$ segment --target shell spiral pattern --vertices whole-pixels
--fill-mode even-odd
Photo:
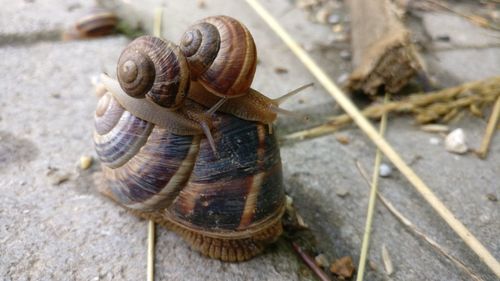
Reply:
[[[117,67],[117,74],[120,85],[125,92],[131,96],[141,98],[145,96],[157,104],[167,108],[174,109],[181,106],[188,92],[190,83],[188,66],[185,58],[180,51],[179,47],[171,43],[156,37],[148,36],[141,36],[129,44],[120,56]]]
[[[275,135],[269,134],[266,125],[241,119],[220,112],[214,115],[214,137],[219,153],[218,157],[214,156],[206,139],[201,135],[177,135],[133,115],[121,106],[109,92],[99,100],[95,116],[94,142],[98,156],[102,163],[106,192],[115,200],[127,208],[144,217],[152,219],[180,233],[193,248],[211,257],[229,261],[239,261],[248,259],[259,253],[265,245],[275,240],[281,233],[281,219],[284,209],[284,194],[280,153]]]
[[[184,34],[181,39],[180,47],[188,61],[193,79],[198,79],[203,86],[212,93],[220,97],[224,97],[228,98],[240,96],[246,94],[250,87],[255,73],[257,61],[257,56],[255,44],[252,36],[246,27],[238,21],[228,16],[217,16],[204,19],[189,28]]]

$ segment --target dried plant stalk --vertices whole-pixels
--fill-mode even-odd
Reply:
[[[464,110],[476,110],[494,102],[500,95],[500,76],[484,80],[466,83],[459,86],[429,93],[421,93],[413,94],[399,101],[394,101],[382,104],[373,104],[362,110],[364,116],[371,119],[379,119],[386,112],[397,113],[412,114],[418,123],[422,124],[434,122],[444,122],[451,119],[455,115]],[[343,114],[331,118],[327,123],[316,127],[284,136],[283,140],[294,140],[315,137],[334,132],[352,123],[351,117],[347,114]],[[472,113],[476,115],[477,111]]]
[[[386,140],[381,136],[360,111],[304,50],[262,5],[256,0],[247,0],[247,2],[256,12],[285,43],[290,49],[303,63],[308,69],[318,80],[338,103],[354,120],[354,121],[373,142],[399,170],[437,213],[455,232],[479,257],[499,278],[500,276],[500,264],[490,252],[482,244],[453,214],[422,180],[405,162]]]
[[[404,225],[414,234],[422,239],[432,246],[433,249],[447,258],[451,261],[458,267],[471,277],[472,280],[479,281],[483,281],[483,279],[478,276],[461,261],[453,256],[445,249],[439,244],[434,240],[428,236],[414,224],[398,210],[394,206],[394,205],[379,192],[377,192],[377,196],[386,208]],[[368,176],[366,172],[361,163],[357,160],[356,164],[359,172],[369,187],[371,186]]]

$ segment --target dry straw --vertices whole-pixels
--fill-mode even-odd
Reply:
[[[500,279],[500,264],[486,248],[481,243],[450,211],[434,194],[430,189],[418,176],[403,160],[400,156],[380,134],[375,129],[356,107],[325,73],[269,13],[257,0],[246,0],[249,4],[263,19],[270,27],[284,42],[335,99],[338,103],[373,142],[400,171],[430,205],[479,257]]]
[[[478,115],[482,114],[480,109],[486,105],[494,102],[500,95],[500,76],[484,80],[466,83],[456,87],[449,88],[439,91],[428,93],[421,93],[413,94],[398,101],[394,101],[382,104],[373,104],[364,109],[361,113],[367,118],[374,119],[378,119],[386,112],[391,113],[412,114],[418,123],[443,122],[449,121],[463,110],[469,110],[473,114]],[[352,123],[353,120],[349,114],[343,114],[331,118],[327,123],[313,128],[297,132],[284,136],[282,140],[298,140],[315,137],[331,133],[344,127]]]

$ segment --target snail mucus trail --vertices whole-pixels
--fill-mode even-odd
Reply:
[[[118,67],[118,82],[103,74],[102,80],[107,91],[100,99],[95,114],[94,140],[96,151],[102,165],[103,176],[97,187],[101,192],[138,216],[152,220],[180,234],[191,247],[207,256],[225,261],[239,261],[248,260],[262,251],[266,245],[275,241],[282,232],[281,218],[285,209],[285,200],[280,152],[276,137],[265,128],[275,120],[278,103],[296,93],[291,93],[278,100],[271,100],[248,87],[244,95],[228,99],[221,105],[219,95],[214,95],[214,89],[224,88],[219,85],[206,86],[211,80],[203,83],[199,73],[191,74],[192,65],[176,45],[155,37],[148,36],[135,39],[120,56]],[[206,23],[220,22],[241,24],[233,19],[222,16],[207,18]],[[204,104],[195,97],[194,92],[210,97],[202,100],[217,99]],[[222,106],[217,110],[207,110],[202,106]],[[224,67],[224,59],[219,69],[233,69]],[[198,81],[203,89],[196,90]],[[251,73],[255,71],[254,67],[249,67]],[[223,50],[221,41],[219,51]]]

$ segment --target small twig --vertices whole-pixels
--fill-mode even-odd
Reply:
[[[365,226],[360,257],[359,262],[358,272],[356,280],[358,281],[362,281],[363,279],[365,269],[369,246],[372,223],[376,200],[376,196],[378,187],[379,172],[382,156],[381,150],[377,149],[376,152],[371,184],[371,188],[368,207]],[[383,137],[385,133],[387,125],[387,111],[382,115],[382,119],[380,124],[379,133]],[[388,102],[390,98],[390,94],[386,93],[384,99],[384,105]]]
[[[381,253],[382,251],[382,257],[384,265],[384,268],[388,276],[390,276],[394,271],[394,269],[393,264],[388,251],[385,245],[386,244],[382,244]]]
[[[152,220],[148,220],[148,245],[147,266],[147,281],[154,281],[154,268],[155,246],[155,224]]]
[[[162,19],[163,15],[163,8],[161,7],[157,7],[155,10],[154,18],[153,35],[161,38]]]
[[[306,253],[304,251],[299,245],[294,242],[291,242],[292,246],[295,251],[304,262],[316,275],[321,281],[331,281],[330,277],[317,265],[316,264],[313,258],[311,257]]]
[[[435,241],[429,237],[421,230],[416,226],[407,218],[399,211],[394,207],[395,206],[379,192],[376,193],[379,199],[392,214],[404,225],[413,233],[428,243],[439,253],[443,255],[451,261],[466,273],[473,279],[477,281],[485,281],[478,276],[471,270],[462,262],[454,257],[450,254],[441,246]],[[362,165],[359,161],[356,161],[356,165],[359,172],[369,187],[371,186],[368,176]]]
[[[147,281],[154,281],[155,277],[154,276],[154,270],[155,260],[154,262],[155,254],[155,225],[154,221],[150,220],[148,222],[148,236],[147,259]],[[155,9],[154,26],[154,30],[153,35],[159,37],[161,36],[162,21],[163,15],[163,8],[159,7]]]
[[[492,139],[497,124],[499,119],[500,113],[500,95],[497,99],[490,116],[484,136],[480,147],[477,151],[477,155],[482,159],[485,159],[487,155],[489,148],[490,143]]]
[[[476,25],[484,28],[488,28],[494,30],[499,30],[499,28],[492,25],[486,18],[473,14],[464,13],[454,8],[453,8],[446,4],[439,1],[433,0],[425,0],[428,2],[440,7],[461,17],[462,17]]]

